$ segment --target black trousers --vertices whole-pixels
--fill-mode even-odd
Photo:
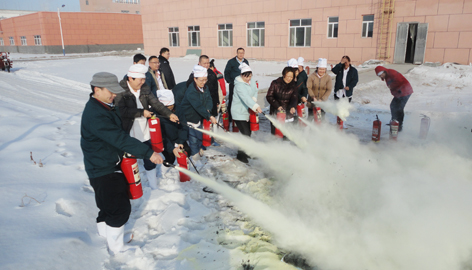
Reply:
[[[96,204],[99,209],[97,220],[96,218],[97,223],[104,222],[109,226],[114,227],[121,227],[128,221],[131,211],[131,206],[128,193],[128,183],[123,173],[112,173],[110,174],[95,178],[90,178],[90,182],[95,192],[95,196]]]
[[[233,98],[234,90],[234,83],[230,83],[229,86],[228,101],[227,108],[229,120],[230,122],[232,121],[231,108]]]
[[[173,152],[173,148],[170,152],[166,151],[166,150],[161,153],[165,156],[165,161],[169,162],[170,164],[174,164],[176,157]],[[190,148],[187,142],[185,142],[183,143],[184,147],[184,151],[186,151],[188,156],[190,156],[191,152]]]
[[[390,104],[391,113],[392,117],[392,120],[396,120],[399,121],[399,126],[401,129],[404,118],[404,108],[411,95],[407,95],[409,96],[405,96],[397,98],[394,97]]]
[[[234,120],[241,134],[245,135],[250,137],[251,135],[250,123],[247,121]],[[244,155],[245,156],[249,158],[249,157],[244,151],[238,150],[238,156]]]

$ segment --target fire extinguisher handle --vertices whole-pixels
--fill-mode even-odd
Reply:
[[[164,161],[163,164],[164,166],[169,167],[175,168],[175,165],[172,164],[167,161]]]

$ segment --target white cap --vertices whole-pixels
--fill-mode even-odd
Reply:
[[[197,65],[195,65],[193,69],[193,73],[195,78],[202,77],[206,77],[208,76],[207,69],[206,70],[203,66]]]
[[[175,103],[174,99],[174,95],[172,91],[173,90],[169,90],[165,89],[166,90],[157,90],[156,93],[159,100],[162,103],[166,106],[169,106],[174,104]]]
[[[298,61],[295,59],[294,58],[290,59],[287,63],[287,66],[294,68],[298,68]]]
[[[327,68],[327,59],[323,58],[319,58],[317,66],[317,68]]]
[[[303,57],[299,57],[297,63],[298,61],[298,66],[303,66],[304,64],[304,58]]]
[[[252,69],[247,64],[243,62],[243,63],[240,64],[239,68],[241,71],[241,73],[250,72],[252,72]]]
[[[146,78],[145,74],[147,73],[148,69],[147,67],[142,64],[133,64],[129,69],[127,76],[133,78]]]

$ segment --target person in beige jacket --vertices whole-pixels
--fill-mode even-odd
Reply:
[[[327,59],[323,58],[319,58],[318,64],[316,68],[315,72],[310,75],[307,80],[308,95],[308,99],[307,106],[310,109],[314,107],[313,101],[327,101],[332,91],[332,82],[331,78],[327,73]],[[325,111],[321,110],[322,114],[324,118]]]

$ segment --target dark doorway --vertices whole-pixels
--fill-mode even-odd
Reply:
[[[418,24],[409,24],[408,30],[407,41],[405,59],[405,63],[414,63],[415,50],[417,33],[418,31]]]

